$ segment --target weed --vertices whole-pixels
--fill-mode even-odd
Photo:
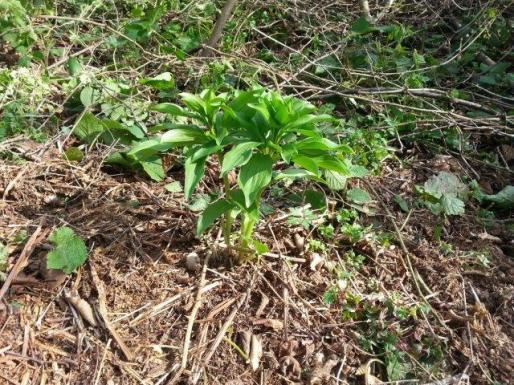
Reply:
[[[212,156],[219,165],[223,196],[208,206],[198,219],[197,233],[201,234],[220,216],[224,215],[223,228],[226,245],[231,248],[231,227],[235,218],[241,215],[241,226],[237,249],[244,252],[255,245],[252,234],[260,215],[260,208],[263,192],[275,181],[302,179],[309,179],[326,184],[331,187],[347,178],[363,176],[366,169],[353,165],[344,155],[346,147],[324,137],[321,126],[335,122],[332,116],[316,114],[315,106],[298,99],[258,88],[247,91],[215,94],[212,90],[206,90],[198,95],[183,93],[181,97],[185,108],[175,104],[163,103],[156,105],[153,109],[166,114],[175,119],[183,119],[184,123],[173,121],[162,123],[154,131],[166,131],[157,138],[141,143],[126,154],[140,160],[157,156],[160,152],[179,147],[184,148],[185,160],[185,173],[184,194],[188,200],[204,174],[207,157]],[[237,170],[237,189],[231,186],[228,174]],[[289,168],[278,167],[279,163],[289,165]]]

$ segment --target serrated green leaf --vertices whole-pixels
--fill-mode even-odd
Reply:
[[[441,199],[441,206],[444,211],[446,215],[461,215],[465,213],[465,206],[464,202],[453,194],[444,194]]]
[[[469,192],[468,188],[465,184],[461,182],[457,176],[451,173],[445,172],[443,171],[426,181],[423,187],[426,193],[430,194],[436,198],[440,198],[444,195],[448,194],[452,194],[462,199],[466,199]]]
[[[62,269],[66,274],[70,274],[85,262],[87,257],[87,249],[85,244],[81,238],[77,236],[71,228],[67,227],[62,227],[53,231],[49,238],[48,238],[55,248],[47,254],[47,268],[52,269]]]
[[[324,180],[328,186],[330,188],[337,191],[337,190],[341,190],[345,188],[347,180],[347,177],[339,173],[332,171],[328,170],[324,172]]]
[[[203,212],[200,216],[197,223],[197,227],[196,234],[200,235],[218,218],[222,215],[229,210],[235,206],[233,204],[224,199],[219,199],[208,206]]]
[[[85,112],[75,126],[73,133],[82,140],[89,143],[104,131],[104,128],[102,124],[100,119],[96,118],[96,116],[90,112]]]
[[[498,207],[504,209],[514,209],[514,186],[510,185],[504,188],[496,194],[492,195],[485,195],[484,200],[494,203]]]
[[[195,196],[195,199],[188,206],[191,211],[196,212],[202,211],[206,209],[211,199],[208,194],[202,194]]]
[[[243,166],[241,168],[238,179],[238,184],[243,192],[245,199],[246,207],[250,207],[262,190],[271,182],[272,176],[272,159],[267,155],[258,153],[253,155],[249,161]]]
[[[258,255],[259,254],[263,254],[269,252],[269,249],[267,245],[262,242],[258,241],[259,240],[252,239],[252,243],[254,248]]]
[[[262,143],[258,142],[245,142],[234,146],[231,150],[227,152],[223,158],[222,169],[221,171],[222,175],[226,175],[230,171],[235,168],[244,165],[249,160],[252,154],[251,150],[257,147]]]
[[[181,184],[179,181],[175,181],[165,185],[164,188],[169,192],[174,193],[178,193],[183,191],[183,189]]]
[[[358,188],[353,188],[347,191],[347,197],[353,202],[359,204],[364,204],[369,203],[373,200],[372,199],[368,192],[362,189]]]

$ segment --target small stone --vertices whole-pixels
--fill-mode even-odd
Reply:
[[[305,239],[299,234],[297,233],[294,234],[294,239],[295,245],[297,249],[299,252],[303,252],[304,250]]]
[[[200,258],[196,252],[190,252],[185,258],[185,265],[187,270],[191,272],[195,272],[200,270],[201,268]]]

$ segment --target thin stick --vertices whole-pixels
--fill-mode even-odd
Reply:
[[[40,224],[31,236],[25,245],[18,259],[15,264],[11,270],[0,291],[0,300],[2,300],[9,288],[12,282],[23,268],[27,260],[40,240],[45,237],[49,230],[46,230],[41,233],[44,222],[44,218]]]
[[[94,263],[90,263],[91,275],[97,291],[98,295],[98,312],[104,323],[106,328],[116,342],[119,346],[128,361],[132,361],[134,359],[134,355],[130,348],[126,345],[124,341],[112,324],[108,318],[108,314],[107,309],[105,298],[106,298],[105,292],[102,281],[100,280],[93,264]]]
[[[204,369],[208,364],[213,355],[216,351],[219,345],[223,340],[228,329],[232,324],[235,317],[237,313],[245,301],[249,294],[250,289],[251,285],[250,286],[246,293],[241,297],[236,305],[232,311],[227,318],[223,325],[220,329],[215,339],[198,370],[196,373],[193,373],[193,384],[196,384],[200,377]]]
[[[196,317],[198,311],[201,305],[202,299],[203,288],[205,285],[207,268],[210,257],[210,254],[208,254],[205,259],[202,271],[194,306],[189,317],[183,348],[182,355],[181,365],[179,369],[175,375],[168,383],[168,385],[175,384],[179,379],[182,373],[187,367],[188,353],[191,340],[191,336],[193,327]]]
[[[94,384],[94,385],[98,385],[100,378],[101,373],[105,362],[106,357],[112,341],[113,340],[109,339],[104,349],[104,353],[103,353],[102,357],[98,370]]]

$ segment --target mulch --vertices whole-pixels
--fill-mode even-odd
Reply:
[[[270,245],[270,253],[251,263],[233,266],[218,247],[219,235],[215,229],[202,240],[194,237],[195,216],[179,194],[168,193],[163,186],[174,178],[158,183],[102,168],[103,151],[97,148],[79,164],[62,160],[57,150],[34,144],[16,160],[3,160],[0,165],[0,241],[11,246],[7,271],[14,265],[24,246],[14,241],[22,230],[30,236],[43,219],[46,231],[66,224],[84,239],[90,250],[87,264],[69,277],[47,270],[43,260],[50,246],[44,241],[37,245],[22,273],[18,275],[0,304],[0,384],[155,384],[181,383],[244,384],[368,384],[377,377],[384,378],[384,368],[374,360],[381,359],[362,346],[371,337],[397,336],[396,348],[410,358],[420,384],[454,376],[474,384],[509,383],[514,376],[514,262],[502,249],[506,234],[484,236],[484,228],[471,216],[453,219],[444,238],[455,250],[446,256],[430,234],[436,222],[423,210],[414,210],[401,232],[408,254],[395,242],[385,244],[369,238],[354,245],[337,237],[330,243],[321,263],[316,265],[312,253],[294,250],[293,233],[308,237],[309,233],[282,220],[286,211],[279,208],[258,227],[258,236]],[[385,195],[381,197],[392,209],[395,223],[401,225],[408,217],[391,203],[395,194],[407,195],[419,177],[414,169],[390,170],[369,182]],[[69,291],[77,294],[98,315],[100,302],[104,299],[111,330],[102,319],[93,327],[66,298]],[[434,311],[403,317],[391,313],[392,302],[410,309],[427,301]],[[408,268],[410,261],[423,280],[425,300],[421,298]],[[377,205],[377,215],[369,221],[381,224],[383,231],[394,232],[387,217]],[[354,270],[346,256],[349,249],[365,257],[362,266]],[[488,250],[491,264],[487,268],[478,263],[472,252]],[[194,251],[201,259],[197,269],[188,268],[184,260]],[[356,294],[354,319],[342,314]],[[186,366],[181,368],[184,342],[190,338]],[[329,305],[323,296],[336,287],[335,296]],[[124,342],[132,356],[130,361],[119,345]],[[426,365],[427,357],[435,359],[432,367]]]

